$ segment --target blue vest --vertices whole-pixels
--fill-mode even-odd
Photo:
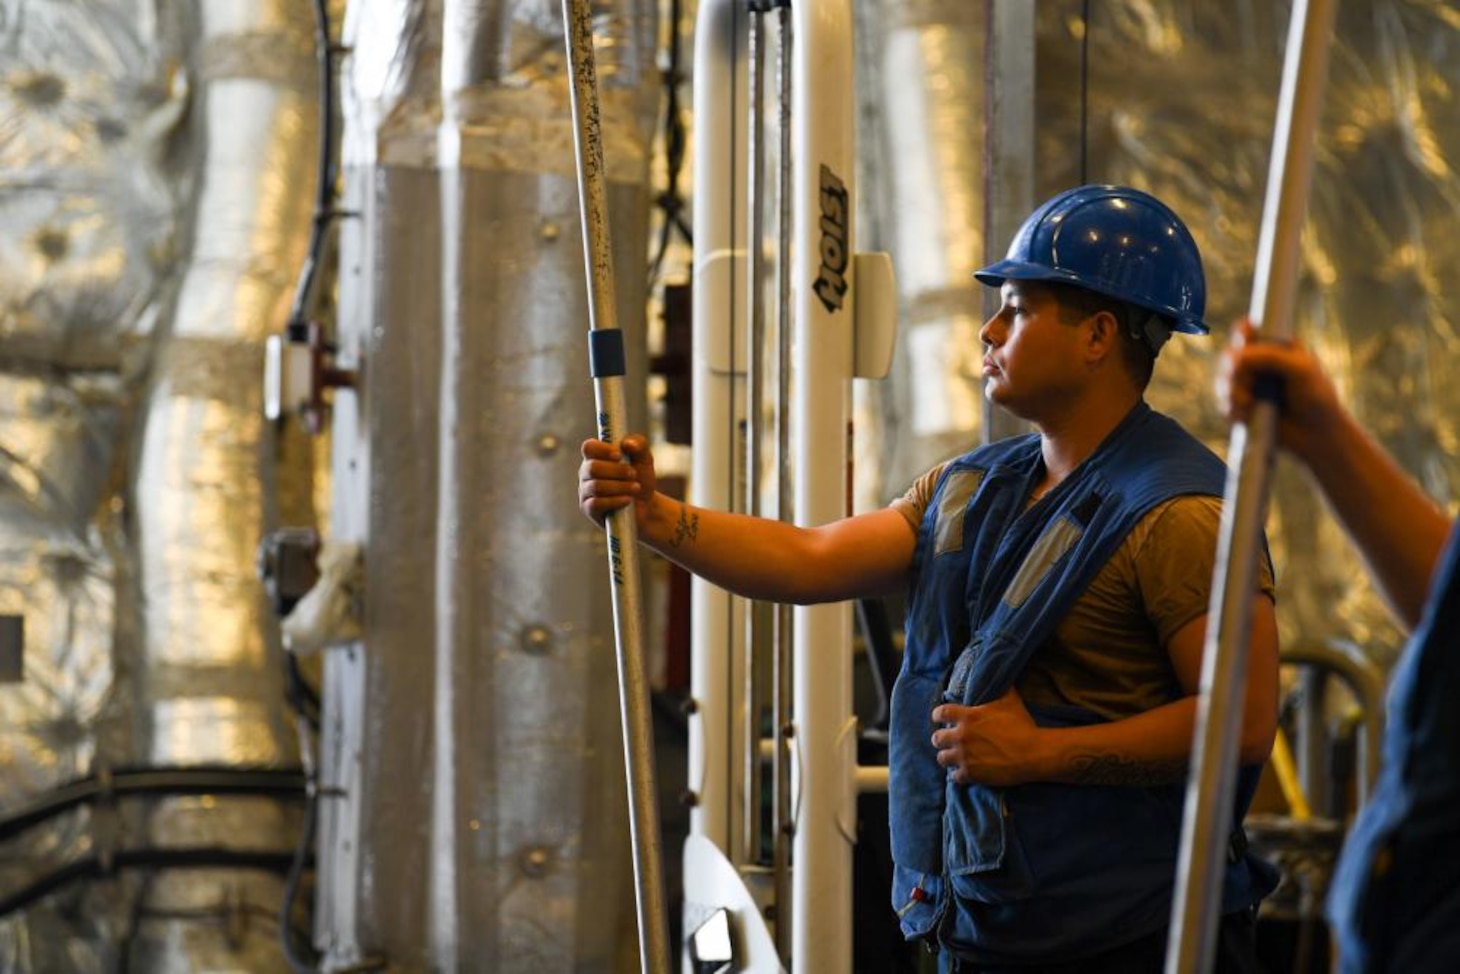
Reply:
[[[1336,871],[1329,902],[1329,916],[1339,937],[1342,969],[1346,973],[1390,971],[1411,974],[1448,974],[1460,969],[1460,710],[1455,701],[1460,682],[1460,531],[1452,531],[1446,554],[1432,586],[1426,612],[1391,677],[1384,744],[1384,765],[1373,794],[1355,822]]]
[[[956,785],[937,762],[930,711],[941,701],[978,705],[1002,696],[1140,519],[1161,503],[1183,494],[1222,495],[1227,473],[1222,461],[1173,422],[1140,402],[1089,459],[1026,511],[1026,499],[1044,472],[1037,434],[990,444],[950,463],[941,475],[919,530],[907,616],[906,652],[892,698],[889,789],[894,869],[893,900],[907,937],[935,939],[963,959],[987,962],[1074,960],[1134,940],[1169,923],[1179,847],[1185,783],[1155,787],[1030,784],[1007,788]],[[1254,903],[1275,885],[1271,868],[1249,856],[1236,853],[1228,866],[1223,895],[1224,913]],[[1041,726],[1089,724],[1102,718],[1081,709],[1029,707]],[[1250,800],[1258,769],[1244,769],[1234,822],[1240,822]]]

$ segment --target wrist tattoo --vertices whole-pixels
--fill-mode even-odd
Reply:
[[[675,527],[674,535],[670,542],[672,546],[678,548],[687,540],[694,541],[697,537],[699,517],[697,513],[691,514],[682,503],[678,521]]]
[[[1080,783],[1094,785],[1117,785],[1148,786],[1173,783],[1185,777],[1189,764],[1184,758],[1157,762],[1139,761],[1124,755],[1109,753],[1099,754],[1091,753],[1076,756],[1073,765],[1073,778]]]

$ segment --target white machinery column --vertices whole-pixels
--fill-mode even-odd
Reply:
[[[857,784],[885,789],[885,773],[858,774],[853,710],[851,607],[843,604],[797,608],[793,617],[791,721],[762,741],[758,715],[747,699],[747,612],[744,602],[696,578],[692,590],[692,695],[689,784],[695,799],[685,857],[686,956],[695,951],[695,932],[732,928],[737,949],[733,970],[775,970],[783,966],[775,943],[790,944],[784,959],[793,972],[846,971],[852,967],[852,864]],[[885,376],[891,353],[896,294],[886,256],[854,254],[855,113],[852,0],[794,0],[777,40],[789,50],[791,174],[779,212],[789,215],[774,256],[789,279],[789,298],[775,327],[788,330],[790,402],[777,404],[790,418],[789,454],[777,464],[792,476],[791,519],[804,526],[824,523],[850,514],[851,379]],[[753,225],[747,197],[762,190],[747,152],[768,142],[750,129],[752,5],[746,0],[702,0],[698,14],[695,61],[694,455],[691,490],[694,504],[741,511],[758,484],[746,483],[746,423],[759,420],[761,411],[747,400],[752,286],[748,239]],[[761,809],[748,777],[761,774],[781,746],[790,755],[790,883],[771,883],[757,821]],[[778,937],[770,937],[766,914],[777,917]],[[789,903],[774,903],[777,886],[789,892]]]
[[[849,436],[855,341],[852,216],[855,166],[853,48],[850,0],[799,1],[793,5],[793,251],[791,255],[793,375],[791,420],[796,522],[805,526],[824,523],[850,514]],[[855,838],[856,721],[852,713],[851,608],[842,603],[797,608],[794,619],[794,718],[792,807],[796,831],[792,848],[792,971],[851,971],[852,877],[851,846]]]

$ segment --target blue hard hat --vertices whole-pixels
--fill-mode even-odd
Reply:
[[[1210,330],[1202,320],[1205,304],[1205,282],[1199,250],[1186,226],[1171,209],[1151,195],[1132,188],[1109,185],[1087,185],[1066,191],[1045,202],[1024,222],[1009,247],[1005,259],[974,272],[977,280],[994,288],[1011,279],[1065,283],[1112,297],[1163,316],[1174,331],[1206,335]]]

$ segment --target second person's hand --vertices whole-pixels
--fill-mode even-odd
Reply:
[[[1232,341],[1219,362],[1216,386],[1219,405],[1229,422],[1248,422],[1256,401],[1256,386],[1259,376],[1272,375],[1282,380],[1283,390],[1277,432],[1278,442],[1301,458],[1311,459],[1314,451],[1342,417],[1343,411],[1336,389],[1311,351],[1297,341],[1264,341],[1249,319],[1242,318],[1234,325]]]

